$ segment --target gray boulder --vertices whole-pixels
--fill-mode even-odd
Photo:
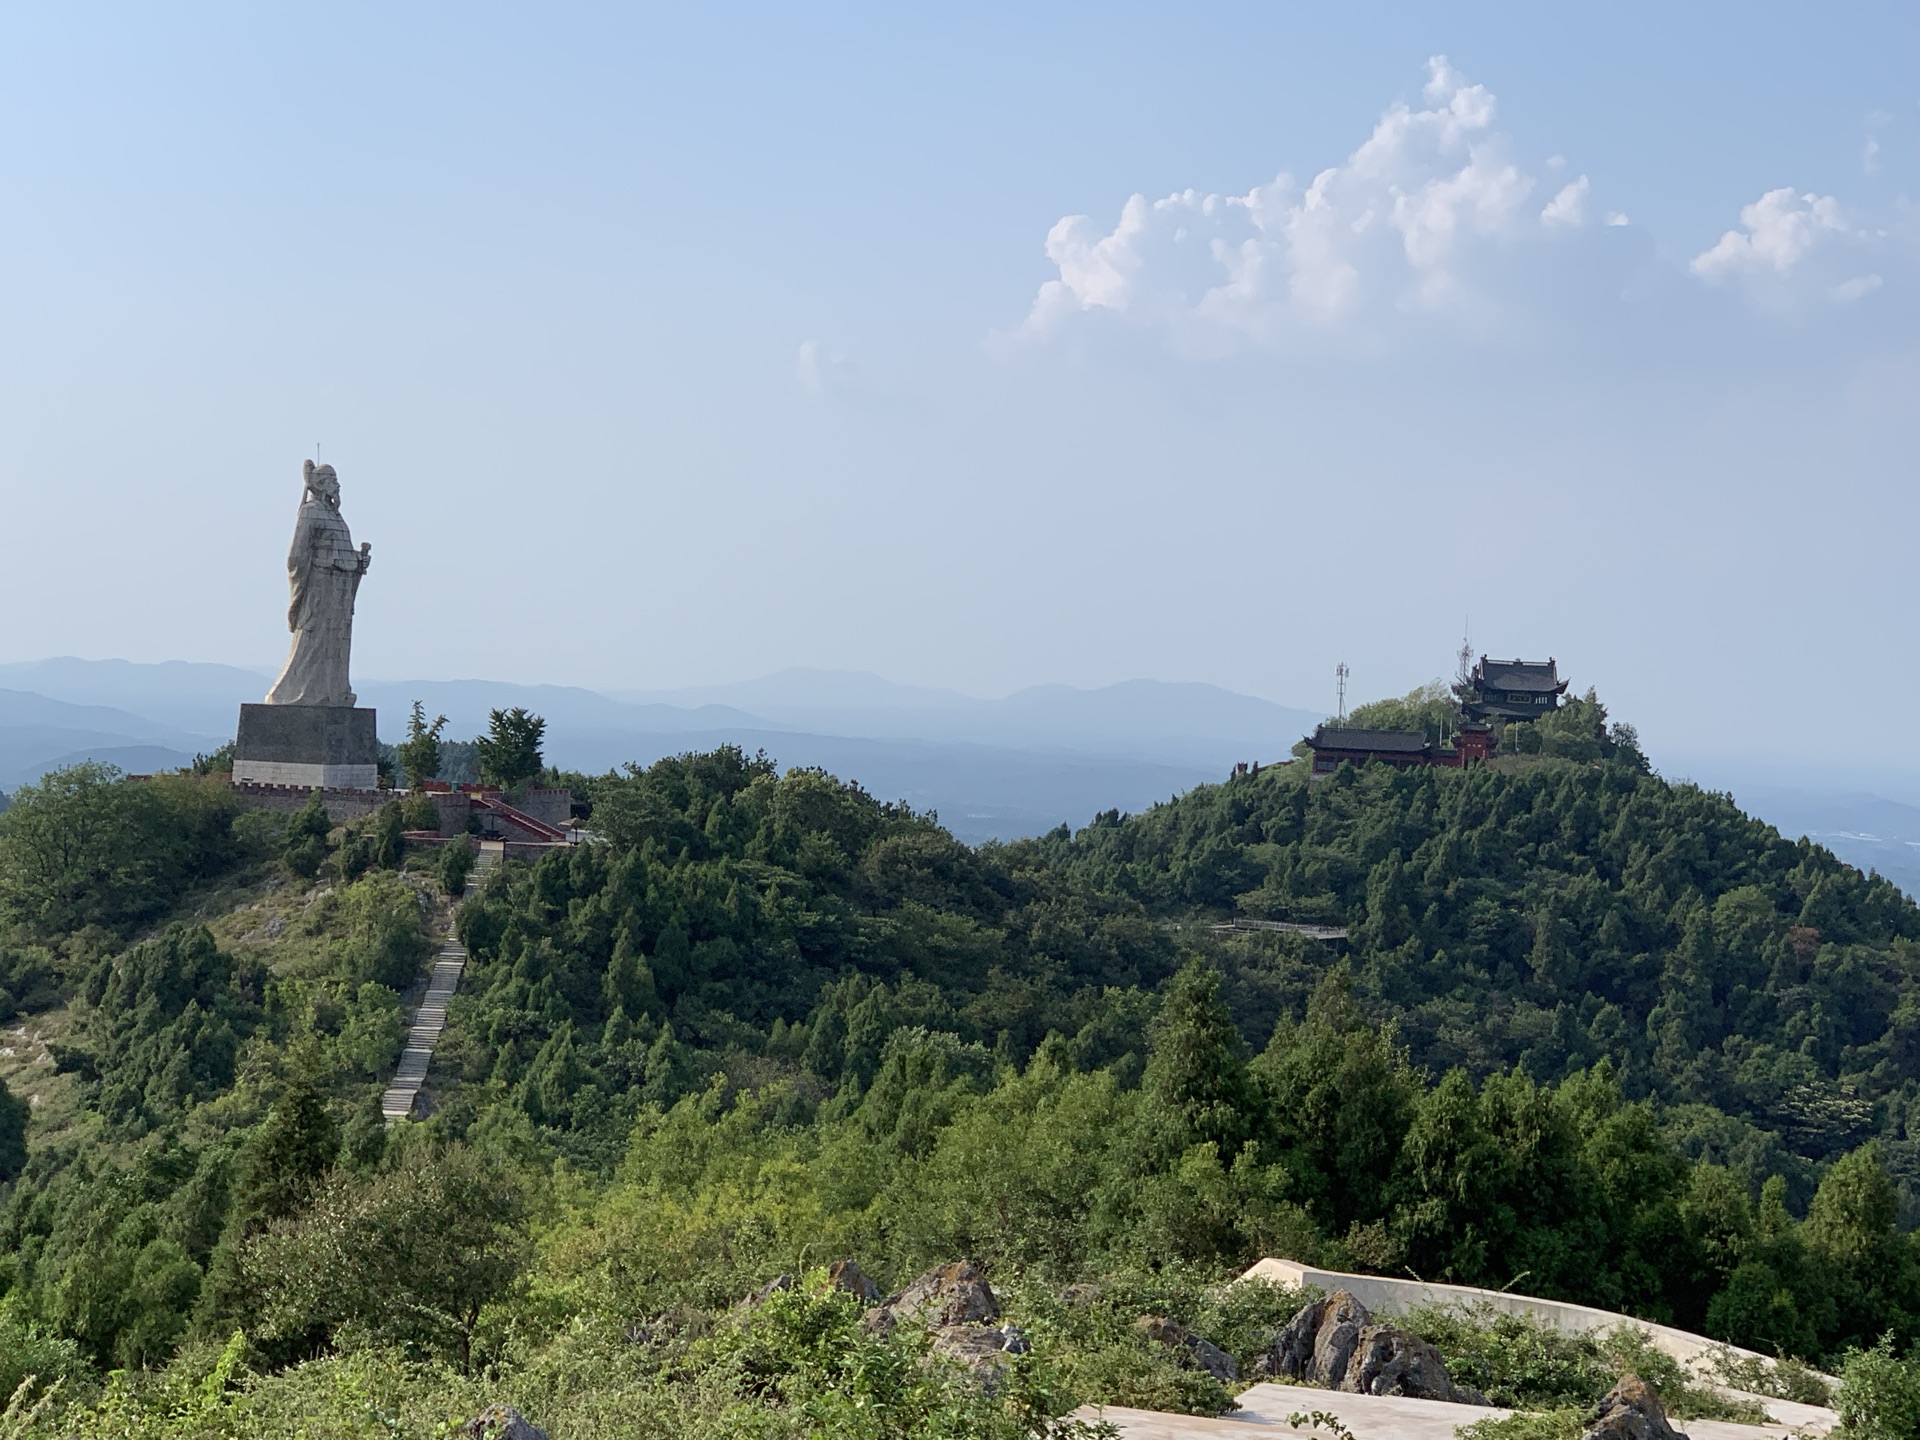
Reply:
[[[862,1325],[883,1336],[902,1323],[917,1323],[932,1329],[951,1326],[988,1324],[1000,1318],[1000,1309],[982,1271],[969,1262],[959,1261],[930,1269],[897,1294],[880,1303],[863,1318]]]
[[[1237,1363],[1232,1356],[1194,1331],[1164,1317],[1144,1316],[1135,1321],[1135,1327],[1149,1340],[1173,1350],[1180,1364],[1185,1368],[1204,1371],[1223,1383],[1238,1379],[1239,1372]]]
[[[1441,1356],[1430,1343],[1415,1335],[1390,1325],[1374,1324],[1362,1328],[1349,1358],[1339,1389],[1370,1395],[1391,1395],[1483,1405],[1489,1402],[1478,1391],[1452,1383]]]
[[[487,1408],[466,1427],[471,1440],[548,1440],[547,1432],[529,1423],[514,1407],[494,1405]]]
[[[1453,1384],[1440,1354],[1425,1340],[1397,1326],[1376,1322],[1370,1311],[1349,1292],[1339,1289],[1300,1308],[1254,1365],[1258,1376],[1371,1395],[1393,1395],[1480,1405],[1489,1403],[1478,1391]]]
[[[1583,1432],[1582,1440],[1686,1440],[1686,1435],[1671,1428],[1656,1390],[1636,1374],[1628,1371],[1598,1403]]]
[[[1265,1377],[1338,1388],[1344,1380],[1350,1356],[1358,1343],[1361,1330],[1372,1323],[1371,1312],[1349,1292],[1339,1289],[1303,1306],[1277,1334],[1267,1352],[1262,1355],[1255,1368]]]

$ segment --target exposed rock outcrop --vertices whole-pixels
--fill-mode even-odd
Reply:
[[[873,1303],[881,1299],[880,1291],[873,1280],[864,1273],[855,1261],[849,1260],[833,1262],[827,1269],[827,1280],[835,1287],[853,1294],[864,1302]]]
[[[864,1317],[862,1324],[883,1336],[902,1323],[917,1323],[933,1329],[951,1326],[986,1324],[1000,1319],[1000,1308],[981,1270],[969,1262],[959,1261],[929,1269],[899,1293],[884,1300]]]
[[[1336,1388],[1340,1386],[1361,1330],[1373,1321],[1370,1312],[1349,1292],[1338,1289],[1302,1307],[1277,1334],[1267,1352],[1261,1356],[1255,1368],[1263,1376]]]
[[[1674,1430],[1668,1420],[1656,1390],[1636,1374],[1628,1371],[1598,1403],[1583,1432],[1582,1440],[1686,1440],[1684,1433]]]
[[[1452,1383],[1440,1354],[1422,1338],[1397,1326],[1376,1322],[1370,1311],[1348,1291],[1337,1290],[1302,1307],[1280,1332],[1254,1367],[1258,1375],[1369,1395],[1394,1395],[1480,1405],[1489,1403],[1478,1391]]]
[[[998,1327],[972,1324],[936,1327],[931,1333],[930,1355],[962,1364],[990,1395],[997,1390],[1010,1365],[1011,1357],[1027,1353],[1031,1347],[1021,1330],[1009,1324]]]
[[[1150,1340],[1176,1352],[1176,1357],[1185,1368],[1204,1371],[1223,1383],[1239,1379],[1238,1365],[1232,1356],[1196,1332],[1164,1317],[1144,1316],[1135,1321],[1135,1327]]]
[[[495,1405],[488,1408],[466,1426],[471,1440],[548,1440],[547,1432],[529,1423],[514,1407]]]
[[[1412,1333],[1390,1325],[1372,1324],[1361,1329],[1339,1388],[1352,1392],[1373,1395],[1391,1395],[1483,1405],[1488,1403],[1485,1396],[1470,1388],[1453,1384],[1440,1354],[1430,1343]]]

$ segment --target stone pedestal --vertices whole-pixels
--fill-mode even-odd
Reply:
[[[378,781],[375,709],[340,706],[242,704],[240,713],[233,772],[234,783],[295,786],[326,789],[376,789]]]

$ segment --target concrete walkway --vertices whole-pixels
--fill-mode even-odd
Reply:
[[[1337,1440],[1336,1432],[1305,1419],[1316,1412],[1332,1416],[1356,1440],[1453,1440],[1457,1429],[1480,1420],[1507,1416],[1509,1410],[1389,1396],[1374,1396],[1262,1382],[1238,1395],[1240,1409],[1215,1419],[1114,1407],[1087,1406],[1073,1413],[1079,1419],[1105,1419],[1116,1426],[1124,1440],[1230,1440],[1253,1432]],[[1751,1426],[1701,1420],[1673,1422],[1692,1440],[1788,1440],[1797,1427],[1787,1423]],[[1290,1414],[1304,1417],[1298,1429],[1289,1424]]]
[[[388,1126],[410,1117],[430,1068],[433,1051],[445,1023],[447,1007],[459,985],[468,953],[451,930],[443,941],[424,996],[416,1011],[393,1081],[383,1095],[380,1109]],[[481,842],[477,863],[469,876],[462,898],[473,896],[499,862],[504,848],[501,842]]]

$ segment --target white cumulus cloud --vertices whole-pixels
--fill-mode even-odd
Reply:
[[[1335,324],[1373,305],[1432,310],[1470,302],[1482,292],[1478,282],[1504,249],[1582,225],[1591,184],[1584,175],[1558,189],[1541,211],[1528,205],[1537,183],[1509,157],[1506,138],[1495,129],[1496,99],[1484,86],[1467,82],[1442,55],[1431,58],[1421,106],[1395,103],[1347,158],[1301,182],[1287,171],[1238,195],[1183,190],[1153,201],[1138,193],[1128,199],[1110,229],[1083,215],[1064,217],[1046,235],[1046,254],[1059,273],[1040,287],[1022,332],[1042,337],[1090,311],[1115,315],[1208,346],[1267,342],[1290,330]]]
[[[1713,246],[1693,259],[1689,268],[1693,274],[1712,283],[1735,277],[1770,274],[1784,280],[1823,237],[1847,231],[1839,205],[1832,196],[1799,195],[1789,186],[1767,192],[1740,211],[1741,229],[1727,230]]]
[[[1590,188],[1588,177],[1584,175],[1562,188],[1541,212],[1541,222],[1547,226],[1561,225],[1572,226],[1582,224],[1585,218],[1585,201]]]
[[[1693,258],[1688,268],[1695,277],[1712,284],[1735,284],[1752,298],[1773,306],[1786,306],[1802,300],[1847,303],[1857,301],[1881,287],[1881,275],[1867,272],[1865,262],[1884,257],[1888,231],[1860,227],[1835,198],[1782,187],[1768,191],[1740,210],[1740,227],[1724,232],[1713,245]]]

